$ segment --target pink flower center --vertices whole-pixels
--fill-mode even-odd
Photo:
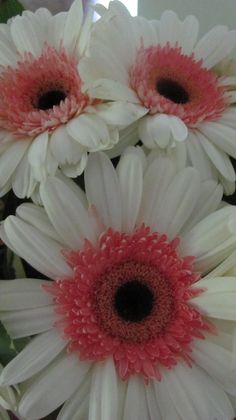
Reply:
[[[136,373],[141,373],[145,379],[154,378],[161,379],[159,369],[160,365],[171,369],[181,358],[191,365],[191,341],[195,338],[204,339],[204,331],[214,332],[213,326],[206,321],[198,310],[189,303],[189,299],[204,291],[191,286],[199,279],[199,274],[192,272],[193,257],[180,258],[177,254],[176,249],[179,243],[178,239],[169,242],[166,236],[151,232],[148,227],[142,226],[130,235],[114,231],[110,229],[103,234],[95,246],[87,241],[82,251],[72,251],[64,253],[74,270],[74,277],[57,280],[44,288],[54,296],[56,313],[61,315],[61,319],[56,323],[56,327],[62,329],[65,337],[69,341],[68,352],[78,351],[81,359],[96,361],[101,361],[112,355],[120,378],[125,379]]]
[[[36,58],[30,53],[25,54],[23,58],[18,63],[16,68],[8,67],[1,72],[0,79],[0,123],[2,127],[14,133],[17,137],[30,136],[34,136],[46,130],[51,131],[60,125],[64,124],[74,116],[80,114],[86,106],[90,105],[92,101],[88,96],[82,93],[81,88],[82,83],[77,69],[78,61],[75,57],[69,57],[62,48],[58,51],[54,48],[46,45],[43,49],[40,57]]]
[[[209,120],[217,120],[227,108],[229,101],[226,95],[226,90],[219,83],[219,79],[213,73],[202,66],[202,61],[196,61],[193,55],[189,56],[183,54],[180,47],[171,47],[168,43],[165,47],[153,46],[146,48],[142,46],[137,52],[136,61],[130,72],[130,82],[132,87],[136,92],[142,104],[149,109],[149,114],[164,113],[176,116],[183,120],[186,124],[192,126],[202,121]]]

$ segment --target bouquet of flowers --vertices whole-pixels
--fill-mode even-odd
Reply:
[[[69,10],[52,15],[48,9],[26,10],[0,25],[0,194],[3,204],[3,218],[0,229],[4,261],[10,256],[23,262],[25,270],[22,277],[6,270],[0,282],[0,318],[6,358],[1,358],[0,387],[0,419],[7,419],[9,409],[21,420],[37,420],[49,415],[60,420],[234,420],[236,409],[236,208],[225,200],[235,192],[235,172],[232,159],[236,158],[236,64],[230,55],[236,45],[236,31],[217,25],[201,38],[198,34],[199,24],[195,16],[188,16],[182,21],[170,10],[153,20],[131,16],[125,6],[117,0],[111,1],[108,8],[98,4],[84,15],[82,0],[75,0]],[[93,23],[93,9],[101,16]]]

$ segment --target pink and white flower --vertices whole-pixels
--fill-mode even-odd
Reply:
[[[126,8],[118,1],[111,1],[108,10],[100,6],[98,8],[102,18],[96,23],[91,39],[90,48],[90,57],[84,58],[80,63],[80,73],[86,87],[85,91],[96,97],[104,100],[123,101],[124,109],[129,103],[143,108],[145,115],[140,120],[137,135],[149,149],[175,147],[177,143],[183,142],[189,163],[200,171],[202,179],[218,179],[224,184],[226,193],[232,193],[235,188],[235,172],[228,156],[236,157],[236,116],[234,80],[226,75],[218,76],[215,67],[223,59],[228,56],[236,44],[236,30],[229,30],[224,26],[216,26],[198,41],[198,20],[193,16],[188,16],[184,21],[180,21],[177,15],[171,11],[164,12],[160,19],[150,21],[141,17],[131,17]]]
[[[32,196],[38,183],[42,181],[48,174],[54,175],[59,167],[66,176],[75,177],[83,172],[87,161],[87,153],[113,148],[119,141],[118,127],[122,129],[122,124],[131,123],[138,117],[132,105],[126,115],[127,121],[113,125],[112,117],[115,112],[120,112],[114,104],[95,99],[82,91],[83,85],[78,69],[78,65],[87,48],[92,24],[91,12],[84,22],[82,0],[75,0],[68,12],[63,12],[54,16],[46,9],[40,9],[33,13],[26,10],[22,16],[17,16],[6,24],[2,24],[0,30],[1,39],[0,48],[0,196],[4,195],[11,187],[18,197]]]
[[[176,160],[168,156],[150,156],[147,160],[140,149],[129,148],[124,154],[115,170],[107,156],[103,153],[91,154],[85,172],[86,195],[70,181],[66,183],[56,177],[49,177],[40,185],[40,194],[46,210],[33,204],[24,204],[17,209],[17,215],[8,217],[1,227],[1,239],[13,250],[51,280],[21,279],[0,282],[0,318],[13,338],[36,336],[5,368],[0,377],[0,383],[6,385],[20,384],[23,394],[19,404],[20,416],[32,420],[40,419],[64,403],[57,419],[121,420],[168,419],[185,420],[232,420],[235,413],[233,406],[236,394],[235,353],[235,311],[236,277],[225,274],[235,265],[236,239],[235,229],[236,209],[228,205],[218,210],[223,191],[222,187],[212,180],[201,183],[199,173],[193,168],[176,169]]]

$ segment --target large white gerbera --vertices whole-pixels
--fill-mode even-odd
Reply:
[[[104,104],[81,91],[83,86],[78,70],[79,60],[86,50],[91,28],[91,13],[83,24],[83,15],[82,0],[75,0],[68,12],[62,12],[53,17],[47,9],[39,9],[34,13],[27,11],[9,22],[0,26],[0,197],[12,187],[18,197],[32,196],[37,182],[42,180],[48,174],[54,174],[59,166],[67,177],[75,177],[83,171],[87,161],[87,153],[112,148],[119,140],[117,126],[126,125],[137,118],[137,109],[131,106],[125,116],[126,122],[122,119],[120,125],[117,120],[114,127],[112,119],[113,113],[117,116],[123,112],[120,105],[109,103]]]
[[[190,164],[198,168],[204,180],[211,177],[222,179],[227,192],[234,190],[235,172],[228,156],[236,157],[236,118],[235,95],[232,88],[235,83],[235,78],[227,77],[218,77],[213,67],[229,54],[236,45],[236,30],[229,30],[224,26],[216,26],[198,41],[198,20],[193,16],[188,16],[184,21],[180,21],[177,15],[171,11],[164,12],[160,19],[150,21],[141,17],[131,17],[124,5],[117,1],[112,1],[108,10],[100,6],[98,10],[102,16],[95,26],[91,40],[90,51],[91,57],[82,60],[79,68],[88,92],[97,98],[116,101],[123,101],[124,108],[131,104],[142,106],[147,114],[140,120],[138,136],[148,148],[173,146],[177,142],[184,142]]]
[[[57,178],[49,177],[40,187],[45,210],[32,204],[25,204],[19,207],[16,216],[11,216],[1,225],[1,237],[7,245],[53,281],[33,279],[20,279],[0,282],[0,318],[13,338],[36,335],[31,342],[4,369],[0,378],[0,383],[6,385],[22,383],[23,394],[19,404],[19,414],[28,420],[40,419],[64,403],[57,420],[98,420],[232,420],[234,413],[232,403],[236,394],[235,327],[236,315],[235,303],[236,291],[236,277],[222,276],[235,264],[236,234],[236,209],[230,205],[218,210],[223,188],[212,181],[201,183],[198,172],[192,168],[186,168],[176,173],[175,159],[160,157],[149,164],[139,151],[131,148],[121,159],[116,171],[104,153],[90,155],[85,174],[86,197],[75,185],[72,189]]]

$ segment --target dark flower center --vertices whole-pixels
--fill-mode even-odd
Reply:
[[[126,321],[133,322],[139,322],[146,318],[151,312],[153,308],[154,301],[154,297],[153,293],[147,285],[143,283],[139,280],[134,279],[129,281],[122,285],[118,288],[115,294],[114,301],[114,306],[116,311],[120,317]]]
[[[184,104],[188,102],[189,100],[189,95],[187,91],[177,82],[170,79],[164,78],[163,78],[157,81],[156,88],[159,94],[177,104]]]
[[[57,106],[61,103],[60,102],[65,100],[66,96],[66,95],[63,91],[54,89],[56,90],[51,90],[46,92],[39,97],[37,105],[37,108],[41,110],[48,110],[52,108],[54,107],[52,106]]]

